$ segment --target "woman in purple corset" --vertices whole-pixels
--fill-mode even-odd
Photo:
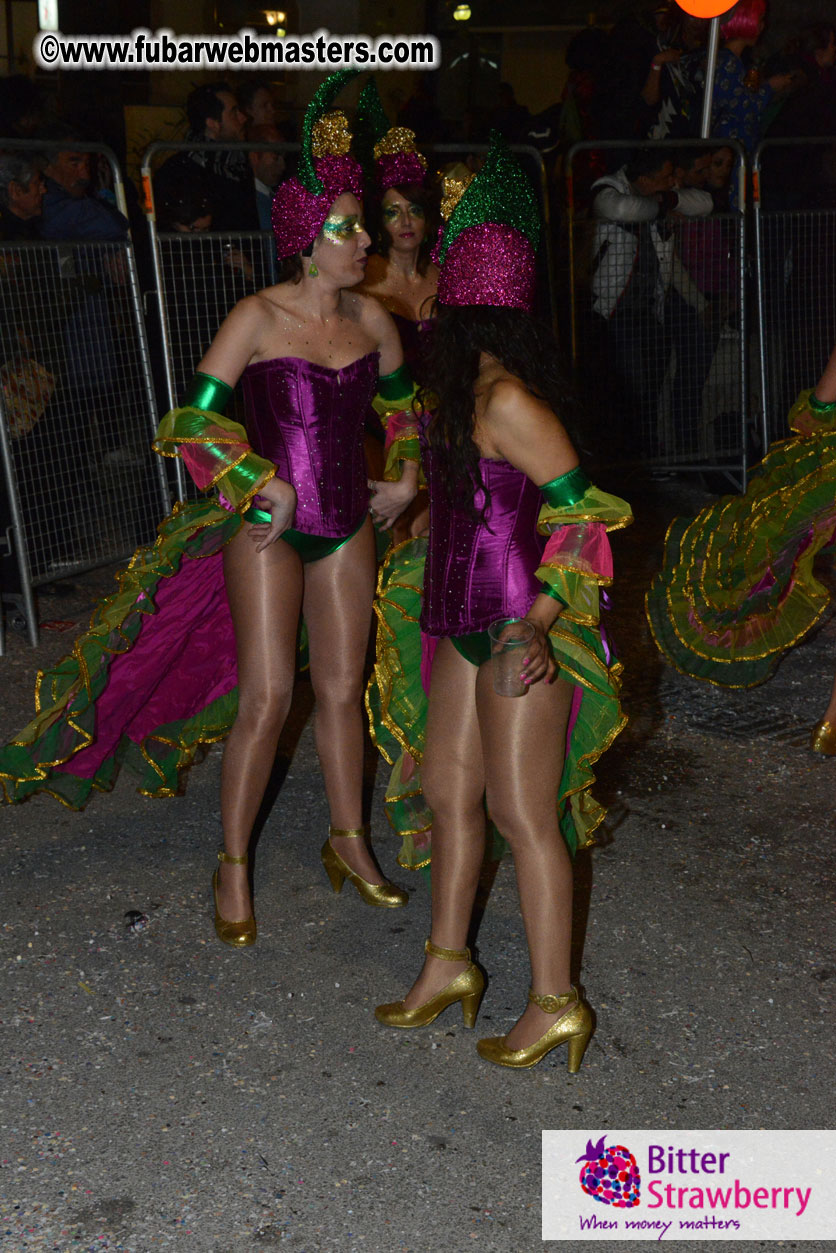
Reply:
[[[224,551],[224,578],[235,630],[239,689],[237,717],[228,738],[222,766],[221,813],[225,841],[214,883],[217,933],[230,944],[248,943],[255,934],[247,872],[247,848],[291,701],[300,614],[307,626],[312,681],[317,703],[315,733],[332,823],[321,857],[336,892],[347,877],[369,904],[393,907],[406,904],[406,893],[385,881],[365,840],[362,822],[363,724],[363,673],[376,574],[376,555],[362,447],[362,425],[380,379],[397,386],[402,365],[401,345],[392,322],[375,301],[350,291],[364,276],[369,239],[362,222],[360,169],[339,143],[340,114],[319,121],[313,151],[336,125],[336,151],[317,160],[314,171],[323,189],[319,194],[292,178],[281,185],[273,204],[273,223],[283,272],[278,285],[239,303],[226,320],[199,367],[198,387],[243,384],[249,446],[276,474],[258,486],[241,529]]]
[[[157,434],[157,451],[183,457],[197,485],[217,495],[176,509],[162,525],[154,548],[139,550],[120,578],[120,593],[98,607],[90,630],[48,678],[54,703],[42,702],[40,717],[0,754],[0,781],[11,801],[45,789],[80,808],[93,788],[109,787],[122,760],[139,761],[148,794],[171,795],[199,745],[228,736],[222,767],[221,810],[224,844],[213,880],[216,934],[236,948],[256,942],[247,868],[250,834],[268,782],[293,689],[300,615],[305,618],[316,707],[316,740],[332,822],[321,857],[335,892],[347,878],[368,904],[394,908],[406,904],[407,894],[384,879],[374,859],[362,824],[363,678],[377,568],[362,439],[368,406],[395,413],[411,397],[396,329],[378,302],[350,290],[362,280],[369,238],[362,223],[360,166],[350,157],[345,115],[325,112],[345,78],[344,73],[324,83],[308,110],[298,177],[283,182],[272,207],[278,257],[285,262],[282,282],[240,302],[225,321],[201,363],[183,406],[166,415]],[[223,415],[237,381],[241,380],[247,429]],[[406,501],[415,490],[407,480],[398,488]]]
[[[618,666],[613,666],[598,624],[598,587],[612,577],[607,531],[631,520],[627,505],[592,488],[558,416],[567,403],[550,340],[531,317],[539,214],[528,181],[497,139],[485,165],[452,209],[440,248],[439,318],[425,383],[438,402],[419,437],[430,500],[429,539],[395,551],[381,579],[377,668],[368,702],[380,748],[389,734],[421,763],[421,785],[432,825],[432,850],[404,823],[406,862],[423,866],[431,850],[432,920],[423,969],[403,1000],[377,1007],[376,1017],[387,1026],[406,1028],[428,1025],[448,1006],[461,1001],[465,1025],[472,1027],[485,982],[466,945],[485,846],[485,807],[513,853],[532,974],[528,1006],[506,1037],[479,1041],[480,1056],[503,1066],[530,1067],[561,1043],[568,1043],[570,1071],[577,1071],[592,1028],[591,1012],[571,983],[572,851],[586,844],[603,814],[586,793],[592,777],[589,765],[616,736],[623,722],[618,700]],[[514,700],[494,690],[488,626],[505,618],[525,618],[533,634],[518,663],[525,693]],[[418,454],[415,428],[392,421],[388,473]],[[419,611],[425,706],[414,676]],[[389,515],[386,484],[372,497],[375,513]]]

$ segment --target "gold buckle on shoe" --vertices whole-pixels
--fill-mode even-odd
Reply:
[[[545,1012],[550,1014],[556,1013],[572,1002],[578,1000],[577,989],[573,986],[569,993],[558,996],[550,994],[540,996],[530,989],[528,996],[529,1001],[535,1004]]]

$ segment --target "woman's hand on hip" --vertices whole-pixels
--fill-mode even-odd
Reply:
[[[291,525],[294,519],[297,503],[296,491],[291,484],[274,476],[260,489],[259,496],[270,503],[271,524],[263,523],[255,524],[250,527],[250,537],[256,545],[256,552],[261,552],[275,542]]]

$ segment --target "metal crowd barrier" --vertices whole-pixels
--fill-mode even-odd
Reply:
[[[719,471],[738,489],[746,488],[750,426],[747,349],[745,180],[742,148],[732,141],[717,141],[589,142],[574,145],[567,155],[565,170],[567,186],[568,321],[573,362],[584,397],[596,421],[603,456],[621,464],[636,462],[660,471],[694,472]],[[735,211],[688,217],[679,214],[641,222],[602,216],[590,168],[609,178],[640,148],[659,149],[670,154],[711,152],[730,146],[737,156]],[[582,168],[586,184],[584,197],[575,194],[574,166]]]
[[[786,414],[801,389],[813,386],[820,377],[836,339],[836,136],[826,139],[777,139],[764,141],[756,151],[754,161],[756,268],[760,337],[760,368],[769,440],[787,436]]]
[[[159,158],[181,152],[208,152],[217,157],[228,154],[270,151],[291,155],[299,152],[299,144],[151,144],[144,155],[142,166],[143,187],[156,276],[156,296],[163,336],[168,400],[172,407],[179,404],[197,366],[226,316],[238,300],[275,282],[273,235],[268,231],[163,231],[159,230],[160,198],[154,180],[163,164]],[[542,157],[535,148],[517,145],[512,147],[527,172],[544,214],[548,218],[548,198]],[[421,149],[438,168],[472,157],[481,158],[488,152],[489,145],[434,144]],[[551,267],[550,232],[545,229],[538,259],[542,316],[554,319]],[[175,464],[177,491],[182,499],[192,498],[198,493],[179,460]]]
[[[32,589],[45,582],[116,561],[154,537],[160,517],[171,506],[163,465],[150,448],[157,415],[132,242],[128,239],[116,242],[68,240],[0,243],[0,439],[13,561],[3,562],[4,597],[13,613],[23,613],[32,646],[39,637]],[[125,209],[124,191],[114,153],[102,145],[3,140],[2,148],[45,156],[59,149],[92,153],[109,169],[117,203]]]
[[[160,230],[158,220],[161,205],[154,178],[165,163],[159,159],[180,152],[210,152],[213,156],[240,153],[244,159],[249,152],[270,151],[291,155],[299,152],[299,144],[233,143],[174,144],[154,143],[145,151],[142,164],[143,189],[156,281],[156,299],[163,340],[166,388],[169,407],[179,405],[199,363],[227,315],[240,299],[275,283],[275,250],[272,231]],[[179,499],[193,499],[200,494],[179,460],[173,463]],[[238,393],[233,398],[232,416],[240,416]]]

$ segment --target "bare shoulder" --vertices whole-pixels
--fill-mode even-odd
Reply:
[[[202,371],[212,374],[233,386],[250,360],[259,358],[261,346],[269,339],[271,316],[269,305],[261,293],[243,298],[238,302],[227,316],[217,333],[198,368]]]
[[[554,477],[577,464],[578,459],[570,438],[558,416],[546,400],[536,395],[518,378],[503,371],[485,379],[483,397],[483,414],[480,424],[485,442],[492,450],[523,470],[538,482]],[[542,466],[555,467],[546,479],[537,478]]]
[[[484,394],[485,418],[489,424],[505,427],[529,427],[533,424],[563,427],[559,419],[547,402],[530,391],[521,380],[505,372],[487,381]]]
[[[229,330],[255,337],[260,330],[269,326],[275,315],[276,309],[281,307],[278,301],[266,294],[276,292],[279,288],[273,288],[245,297],[237,302],[225,320],[224,327]]]
[[[390,322],[390,317],[383,305],[373,294],[368,294],[352,290],[344,292],[347,316],[356,321],[377,338]]]

